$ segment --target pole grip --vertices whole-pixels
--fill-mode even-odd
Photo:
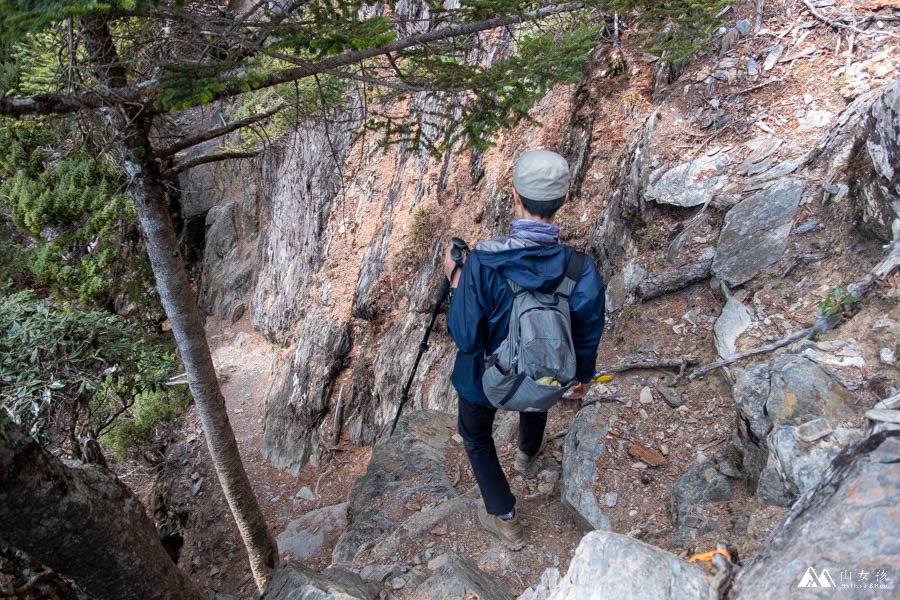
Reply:
[[[435,299],[435,309],[439,311],[439,308],[447,298],[449,294],[450,288],[450,281],[446,277],[442,277],[442,282],[436,294]]]

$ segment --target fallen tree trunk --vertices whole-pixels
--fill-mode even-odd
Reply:
[[[124,599],[199,600],[204,597],[190,580],[178,569],[162,546],[155,528],[135,495],[109,471],[96,465],[78,463],[68,466],[46,451],[29,436],[15,428],[9,428],[0,447],[0,534],[5,542],[21,550],[55,571],[73,580],[85,591],[98,599],[120,600]]]
[[[650,369],[680,369],[697,364],[697,360],[690,358],[664,359],[650,359],[642,357],[631,357],[623,360],[615,365],[598,370],[598,375],[626,372],[631,370]]]
[[[673,270],[667,271],[650,276],[640,283],[637,289],[637,295],[644,300],[656,298],[682,289],[709,278],[712,262],[712,258],[692,263]]]

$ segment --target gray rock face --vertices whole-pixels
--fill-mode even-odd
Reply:
[[[253,325],[271,340],[283,343],[291,338],[302,315],[304,292],[311,276],[323,266],[326,255],[326,227],[331,201],[340,188],[340,171],[334,159],[342,162],[349,151],[350,128],[338,132],[328,131],[315,123],[305,123],[290,137],[267,208],[269,225],[260,241],[259,267],[253,301]]]
[[[707,576],[700,568],[682,561],[665,551],[623,535],[605,531],[592,531],[582,538],[571,560],[568,571],[555,588],[547,592],[526,591],[518,600],[691,600],[706,599],[709,594],[709,581]]]
[[[781,526],[774,531],[763,548],[740,572],[735,583],[735,596],[741,598],[787,599],[798,597],[798,587],[811,567],[819,577],[825,569],[838,589],[804,590],[804,595],[826,598],[896,598],[900,573],[900,537],[894,535],[900,515],[900,432],[879,432],[848,447],[835,458],[820,481],[795,504]],[[882,587],[854,588],[848,586],[868,583]],[[862,582],[860,573],[866,573],[866,580]]]
[[[751,279],[760,271],[780,259],[784,252],[786,239],[791,230],[800,198],[805,186],[801,180],[787,179],[777,183],[770,188],[757,193],[738,204],[727,213],[712,267],[713,274],[733,286],[739,285]]]
[[[269,585],[261,600],[373,600],[378,596],[376,586],[366,582],[356,574],[343,569],[332,568],[320,573],[297,563],[286,563],[277,568]]]
[[[681,164],[667,170],[660,170],[650,176],[650,182],[645,195],[657,203],[683,207],[693,207],[702,205],[724,190],[728,182],[728,177],[721,172],[732,160],[727,154],[719,153],[710,156],[705,155],[693,161]]]
[[[346,503],[341,503],[336,505],[324,507],[310,512],[299,519],[291,521],[285,530],[277,538],[277,544],[280,552],[292,554],[294,558],[301,559],[308,558],[316,554],[321,548],[324,543],[326,535],[336,530],[342,530],[346,525]]]
[[[606,304],[607,310],[614,312],[633,302],[633,293],[646,276],[646,270],[638,264],[636,259],[628,262],[620,272],[615,274],[609,281],[606,291]]]
[[[609,520],[601,510],[599,500],[593,492],[598,476],[597,460],[605,453],[604,439],[609,430],[604,419],[600,419],[599,404],[594,404],[581,409],[574,419],[564,441],[563,449],[562,504],[571,510],[579,521],[587,528],[608,530],[610,526]]]
[[[618,269],[626,260],[635,256],[637,252],[633,231],[640,223],[642,208],[642,200],[646,186],[650,160],[650,148],[656,125],[661,117],[657,110],[646,119],[640,135],[636,135],[617,161],[610,173],[608,180],[609,200],[605,209],[597,220],[588,240],[588,246],[597,264],[601,266],[604,281],[610,281],[614,268]]]
[[[763,501],[788,506],[797,496],[802,479],[804,489],[815,483],[813,474],[799,463],[795,467],[792,461],[809,452],[805,443],[794,452],[791,439],[800,439],[797,427],[824,417],[830,424],[862,413],[862,408],[856,405],[856,398],[818,365],[808,359],[787,353],[771,361],[753,364],[742,372],[735,384],[733,394],[738,417],[735,443],[742,457],[743,471],[750,486]],[[832,436],[820,443],[825,456],[835,447],[843,447],[852,439],[852,435],[842,433],[840,438]],[[783,427],[793,427],[789,432],[778,433]]]
[[[678,479],[672,489],[671,517],[676,528],[675,545],[684,546],[699,535],[707,534],[718,528],[719,523],[703,515],[703,503],[730,501],[733,497],[731,486],[726,476],[719,471],[714,461],[708,460],[687,472]]]
[[[895,81],[888,85],[878,99],[873,103],[867,116],[864,143],[854,147],[849,161],[850,169],[847,180],[850,186],[850,197],[854,204],[857,223],[862,230],[885,242],[891,241],[895,237],[892,231],[893,222],[900,217],[900,81]]]
[[[447,600],[470,597],[471,595],[482,600],[510,600],[511,596],[503,586],[487,577],[470,558],[450,554],[445,562],[426,580],[419,585],[416,589],[414,597],[424,600]]]
[[[260,199],[276,162],[274,152],[265,152],[259,160],[207,164],[189,170],[180,176],[183,210],[189,223],[205,215],[205,236],[202,277],[198,294],[198,303],[205,313],[223,318],[237,320],[244,309],[239,309],[252,289],[259,229],[259,213]]]
[[[251,220],[244,213],[252,209],[250,207],[232,202],[226,205],[214,207],[207,213],[206,222],[207,229],[202,278],[198,296],[198,303],[207,314],[214,314],[223,319],[240,318],[236,311],[252,288],[255,263],[255,252],[240,242],[256,234],[249,230],[246,221]],[[251,207],[255,211],[255,201]]]
[[[343,360],[351,348],[349,327],[332,319],[326,321],[315,315],[309,315],[304,321],[293,357],[284,362],[266,400],[265,427],[261,453],[277,467],[296,475],[308,460],[316,438],[316,429],[328,410],[332,384],[342,366]]]
[[[807,423],[800,427],[788,426],[777,429],[770,436],[770,445],[771,451],[767,470],[774,468],[775,472],[780,476],[789,498],[796,498],[816,485],[835,456],[852,441],[860,439],[864,433],[860,430],[840,427],[812,443],[806,443],[800,438],[802,429]]]
[[[428,322],[429,315],[417,313],[407,313],[395,322],[379,344],[373,363],[372,392],[376,402],[375,426],[379,427],[392,420],[403,388],[408,378]],[[429,350],[422,356],[410,393],[409,405],[403,410],[412,410],[423,408],[455,412],[456,395],[448,376],[436,377],[435,373],[449,375],[455,355],[455,347],[449,337],[440,333],[445,326],[443,317],[439,317],[429,341]],[[433,382],[431,386],[427,386],[429,379]]]
[[[393,227],[393,221],[389,220],[382,232],[380,239],[366,250],[360,269],[354,294],[352,306],[352,316],[363,319],[373,319],[377,314],[377,299],[379,292],[375,287],[381,275],[384,264],[388,254],[388,245]]]
[[[332,556],[333,564],[349,567],[360,549],[395,531],[407,518],[403,506],[413,500],[420,504],[424,498],[430,498],[437,504],[458,496],[444,471],[444,448],[456,429],[456,418],[450,415],[434,411],[418,411],[405,414],[401,419],[393,436],[382,438],[376,445],[365,474],[354,482],[348,498],[349,524],[338,541]]]

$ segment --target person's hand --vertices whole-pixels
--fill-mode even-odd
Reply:
[[[581,400],[586,395],[590,388],[590,384],[584,383],[580,383],[571,389],[568,396],[570,400]]]
[[[457,269],[454,275],[454,270],[456,267],[456,262],[453,260],[452,255],[453,245],[449,244],[446,249],[444,254],[442,266],[446,276],[450,281],[450,286],[456,289],[461,272],[461,269]],[[461,260],[464,264],[467,256],[463,252]]]

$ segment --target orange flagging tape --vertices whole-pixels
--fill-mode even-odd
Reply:
[[[710,566],[712,563],[712,559],[716,554],[720,554],[724,556],[731,562],[731,557],[730,553],[726,550],[716,549],[708,552],[696,554],[689,558],[688,562],[691,563],[701,561],[707,562]]]

